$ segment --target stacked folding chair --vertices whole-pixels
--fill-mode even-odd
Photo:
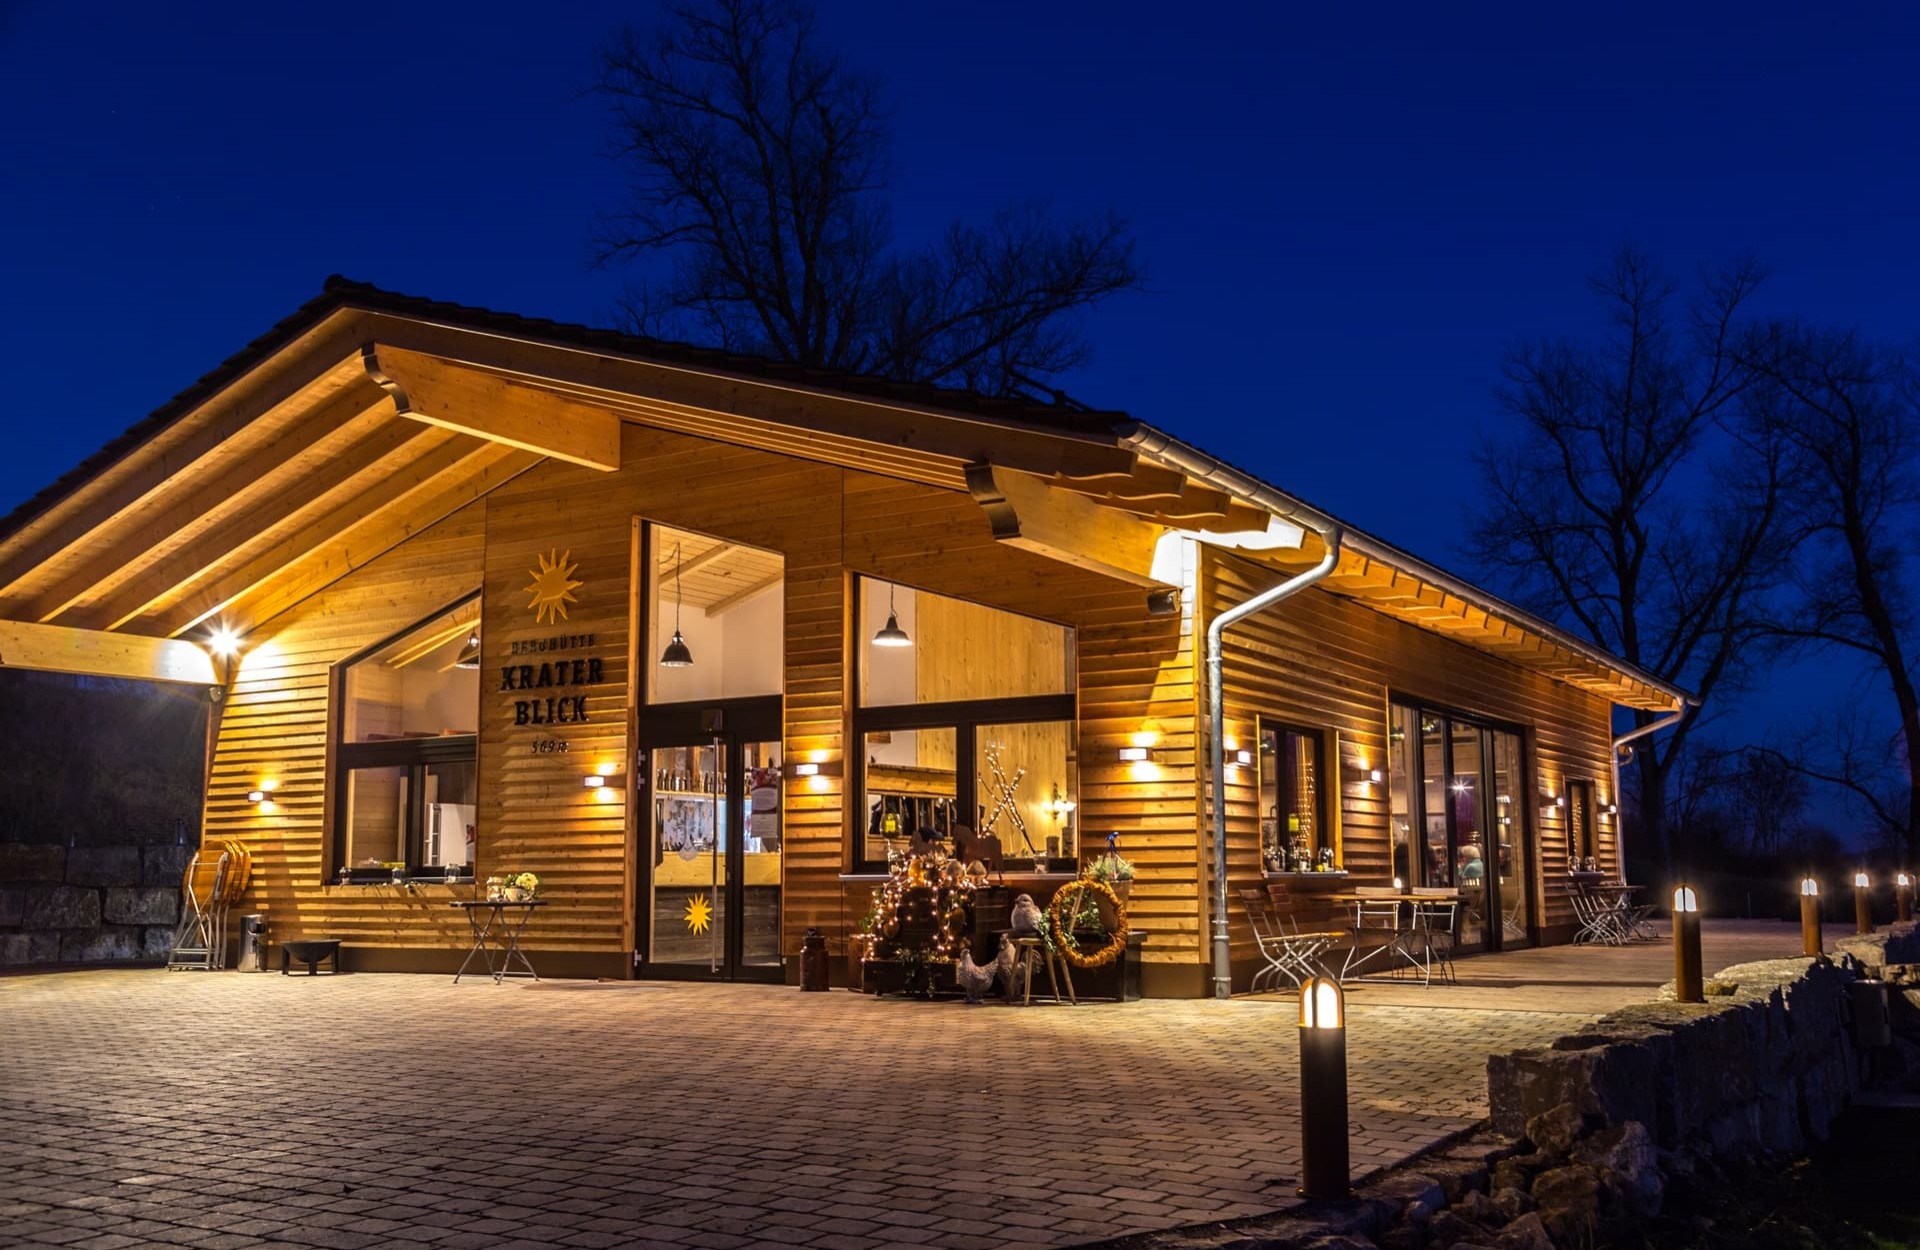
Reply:
[[[244,891],[250,879],[251,857],[241,843],[230,841],[219,845],[202,847],[191,860],[183,877],[181,916],[170,949],[167,969],[217,970],[225,965],[229,910]]]

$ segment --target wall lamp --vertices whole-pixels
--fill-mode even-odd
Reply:
[[[247,800],[252,803],[260,805],[271,803],[278,786],[277,780],[263,780],[256,788],[248,792]]]
[[[1147,746],[1125,746],[1118,749],[1118,758],[1121,763],[1139,763],[1151,761],[1152,756],[1152,748]]]
[[[609,788],[618,788],[624,785],[624,776],[609,770],[601,770],[584,776],[583,781],[585,788],[595,790]]]

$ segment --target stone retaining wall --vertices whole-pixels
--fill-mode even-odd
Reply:
[[[58,844],[0,843],[0,966],[152,961],[165,960],[178,916],[181,877],[194,850],[192,846],[63,846]]]
[[[1512,1138],[1528,1137],[1537,1117],[1566,1108],[1590,1127],[1645,1126],[1660,1147],[1670,1151],[1700,1148],[1722,1157],[1750,1156],[1762,1151],[1795,1152],[1821,1138],[1865,1077],[1863,1055],[1855,1044],[1850,986],[1862,976],[1852,958],[1839,963],[1801,958],[1742,964],[1723,970],[1711,980],[1706,1004],[1683,1004],[1667,999],[1619,1010],[1546,1048],[1489,1057],[1490,1114],[1494,1131]]]

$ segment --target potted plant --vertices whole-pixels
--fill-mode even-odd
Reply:
[[[516,902],[532,901],[537,897],[541,882],[533,872],[507,873],[503,885],[503,896],[507,901]]]
[[[1123,906],[1127,903],[1135,875],[1135,867],[1132,862],[1121,856],[1116,849],[1110,849],[1107,853],[1094,861],[1089,867],[1086,875],[1091,879],[1108,886]],[[1113,904],[1100,894],[1093,894],[1093,901],[1098,909],[1102,925],[1110,932],[1116,927],[1118,920]]]

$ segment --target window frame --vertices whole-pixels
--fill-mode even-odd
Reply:
[[[329,673],[328,762],[329,850],[327,858],[329,882],[345,882],[353,870],[346,860],[350,811],[347,801],[349,775],[358,769],[408,768],[408,796],[404,842],[407,877],[430,876],[423,862],[425,819],[425,773],[434,764],[467,763],[475,765],[476,828],[476,862],[479,842],[477,803],[480,787],[478,768],[478,733],[368,742],[345,741],[347,675],[353,667],[441,617],[481,598],[482,592],[477,589],[446,604],[427,615],[336,662]],[[472,881],[476,864],[468,864],[468,874],[456,880]],[[475,714],[477,727],[481,705],[477,696]]]
[[[1312,741],[1317,772],[1314,797],[1315,843],[1311,852],[1317,857],[1322,846],[1332,846],[1336,852],[1335,869],[1341,868],[1340,851],[1329,816],[1327,768],[1331,730],[1264,715],[1256,717],[1256,787],[1257,803],[1263,803],[1269,766],[1263,747],[1266,733],[1274,731],[1277,757],[1282,734],[1295,734]],[[1260,834],[1262,867],[1265,872],[1266,845],[1263,828]],[[1268,816],[1262,808],[1256,814],[1256,828],[1263,826]],[[1276,775],[1276,797],[1279,793],[1280,777]],[[1276,837],[1282,832],[1276,828]]]
[[[951,729],[955,735],[955,802],[971,814],[978,798],[977,733],[981,726],[1059,722],[1070,725],[1078,741],[1078,632],[1072,625],[984,604],[980,606],[1056,626],[1069,632],[1069,690],[1060,693],[990,699],[866,706],[863,702],[864,654],[869,641],[863,635],[864,583],[905,585],[880,575],[855,574],[850,596],[848,687],[851,712],[849,730],[849,777],[845,861],[849,875],[885,874],[887,863],[868,859],[864,854],[868,800],[866,735],[871,732]],[[1072,798],[1077,804],[1079,784],[1076,774]],[[972,828],[976,816],[970,815],[965,827]]]

